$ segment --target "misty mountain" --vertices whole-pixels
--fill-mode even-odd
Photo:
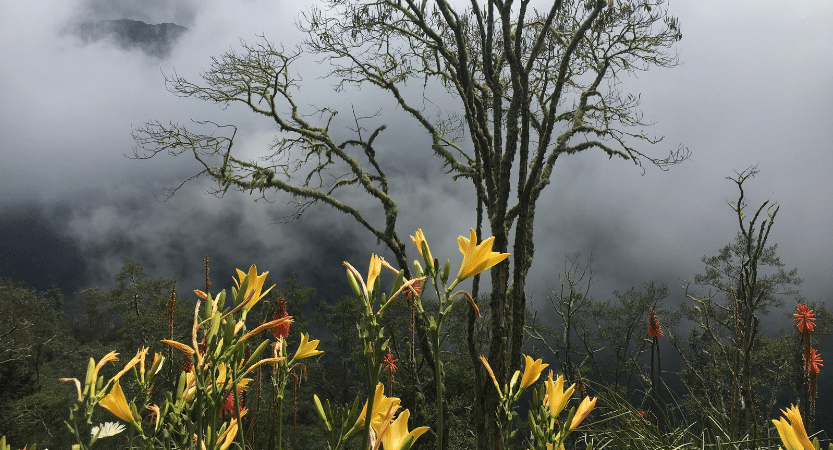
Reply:
[[[97,22],[87,22],[79,24],[75,33],[86,43],[108,39],[112,40],[124,49],[138,48],[150,55],[161,57],[167,56],[176,40],[189,29],[173,23],[150,24],[140,21],[123,18],[118,20],[104,20]]]

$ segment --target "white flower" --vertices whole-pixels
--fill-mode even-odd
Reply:
[[[92,427],[91,432],[92,436],[100,438],[110,437],[119,434],[125,430],[125,426],[121,424],[114,422],[106,422],[100,425]]]

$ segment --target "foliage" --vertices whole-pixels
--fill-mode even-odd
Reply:
[[[67,326],[61,319],[62,294],[56,287],[42,294],[9,280],[0,280],[0,311],[4,319],[0,322],[0,381],[3,387],[0,391],[0,427],[8,437],[10,442],[37,442],[43,445],[51,445],[57,442],[69,398],[62,394],[57,380],[61,368],[78,366],[79,360]]]

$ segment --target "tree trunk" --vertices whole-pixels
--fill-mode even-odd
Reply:
[[[508,377],[506,342],[507,330],[505,313],[506,309],[507,287],[509,267],[508,259],[493,267],[492,274],[492,293],[490,301],[491,313],[491,320],[490,329],[491,333],[488,360],[496,378],[499,384],[506,384]],[[475,419],[484,424],[483,439],[485,445],[481,449],[501,450],[502,444],[494,412],[499,410],[499,394],[490,381],[485,379],[480,385],[484,402],[483,416]],[[507,236],[503,230],[496,230],[493,223],[492,229],[495,237],[493,250],[502,253],[507,251]]]

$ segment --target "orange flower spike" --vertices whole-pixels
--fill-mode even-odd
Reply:
[[[804,333],[810,332],[814,331],[815,323],[814,311],[810,310],[806,304],[799,304],[797,307],[798,314],[794,314],[794,321],[797,322],[797,327]]]
[[[406,292],[406,297],[409,303],[413,303],[417,297],[421,294],[422,290],[419,282],[415,282],[409,286]],[[409,281],[415,279],[411,278]]]
[[[385,366],[383,370],[387,371],[389,374],[397,371],[397,367],[395,363],[398,361],[391,352],[389,348],[386,356],[383,358]]]
[[[663,336],[663,332],[661,328],[656,314],[652,307],[650,310],[650,315],[648,331],[648,335],[649,339],[659,338]]]
[[[820,356],[817,350],[810,348],[810,373],[818,374],[820,370],[820,367],[823,367],[823,361]]]
[[[284,339],[289,335],[290,327],[291,322],[284,322],[280,324],[272,327],[272,332],[276,339]],[[283,296],[280,294],[278,306],[275,311],[273,318],[273,320],[279,320],[284,318],[289,317],[286,306],[286,302]]]

